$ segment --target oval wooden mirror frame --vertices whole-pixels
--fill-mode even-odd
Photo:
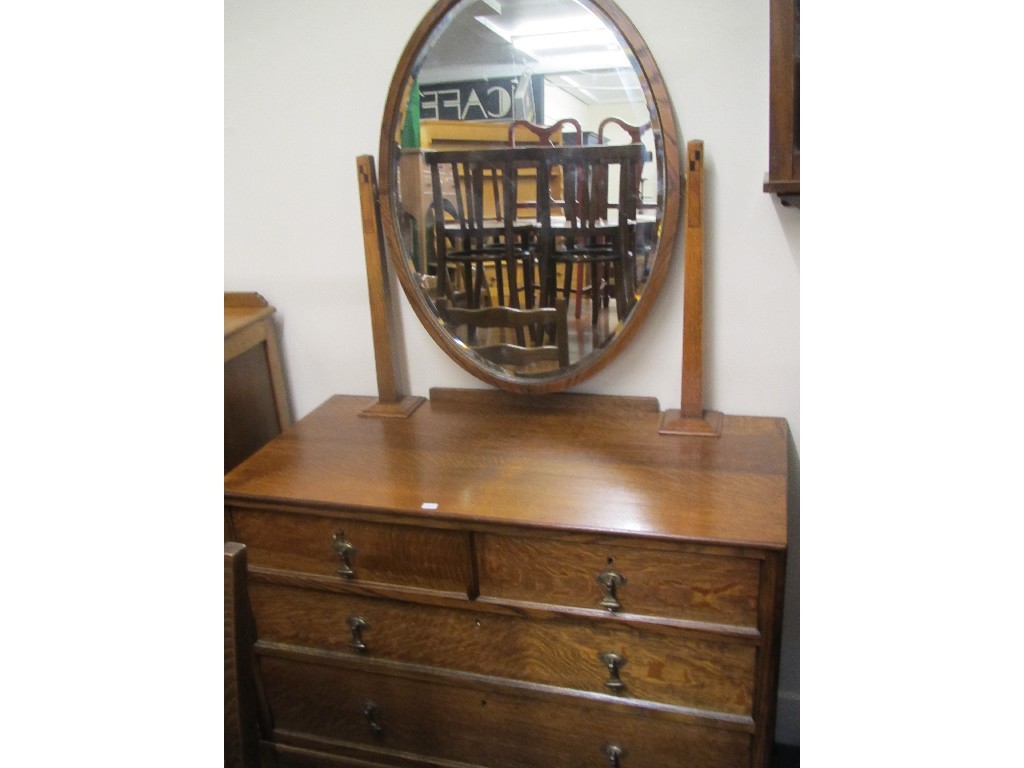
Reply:
[[[603,349],[591,353],[575,364],[545,377],[518,377],[485,364],[444,329],[410,269],[396,223],[399,202],[396,194],[399,150],[395,137],[405,103],[412,68],[438,23],[463,0],[440,0],[431,8],[415,30],[401,56],[391,83],[385,107],[380,138],[380,175],[378,191],[382,230],[389,260],[415,313],[429,334],[458,365],[478,378],[501,389],[522,394],[543,394],[563,391],[586,380],[610,364],[634,336],[651,310],[664,281],[675,247],[681,201],[680,142],[673,110],[663,78],[639,32],[622,10],[611,0],[585,0],[592,11],[618,32],[631,58],[647,99],[657,143],[663,156],[664,199],[660,231],[654,250],[653,266],[641,301],[637,302],[620,328]]]

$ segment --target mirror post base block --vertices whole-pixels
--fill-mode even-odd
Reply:
[[[704,411],[702,417],[684,417],[679,409],[666,410],[662,415],[658,434],[667,435],[683,435],[713,437],[720,437],[722,428],[723,413],[718,411]]]
[[[379,401],[368,408],[360,412],[359,416],[375,418],[407,418],[422,404],[427,400],[423,397],[417,396],[407,396],[396,402],[385,402]]]

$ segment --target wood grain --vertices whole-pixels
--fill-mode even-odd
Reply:
[[[686,418],[700,418],[703,414],[703,266],[704,258],[703,201],[704,197],[703,142],[695,140],[688,143],[687,149],[689,168],[687,177],[686,196],[684,311],[682,360],[681,415]]]
[[[327,650],[360,659],[390,660],[543,684],[607,694],[608,671],[597,659],[602,651],[615,651],[628,661],[619,674],[625,686],[621,697],[751,716],[756,648],[750,644],[699,639],[652,627],[644,631],[607,622],[588,622],[557,617],[546,620],[331,593],[254,581],[250,589],[255,612],[260,616],[260,640]],[[365,650],[352,649],[352,634],[346,622],[350,616],[362,617],[368,624],[360,633]]]
[[[397,347],[396,318],[391,295],[385,252],[381,233],[380,214],[377,199],[377,180],[373,157],[368,155],[357,157],[357,179],[359,186],[363,235],[376,370],[379,398],[377,403],[367,409],[362,415],[397,418],[405,418],[423,403],[423,398],[407,396],[402,367]]]
[[[467,593],[471,587],[471,569],[467,536],[463,533],[369,522],[339,517],[288,514],[269,511],[231,509],[231,522],[234,535],[248,546],[250,565],[281,569],[336,578],[346,582],[338,573],[340,562],[333,546],[333,535],[340,533],[356,548],[349,561],[354,572],[353,581],[390,584]]]
[[[771,755],[790,476],[789,435],[785,420],[726,416],[720,439],[657,435],[659,409],[652,399],[560,394],[538,401],[503,392],[444,390],[405,421],[361,419],[368,398],[334,397],[226,476],[226,531],[248,546],[263,720],[268,724],[263,757],[304,765],[541,767],[606,765],[603,747],[614,742],[628,750],[621,766],[684,764],[765,768]],[[621,611],[604,611],[597,574],[608,567],[627,578],[617,590]],[[353,543],[351,579],[339,576],[333,534]],[[619,654],[621,690],[610,689],[602,652]],[[361,710],[367,700],[375,701],[381,733],[375,736]],[[353,648],[349,617],[361,617],[363,650]]]
[[[623,766],[661,766],[668,755],[680,765],[698,765],[704,768],[734,768],[750,763],[750,735],[741,731],[694,726],[621,705],[613,707],[566,697],[529,698],[460,684],[402,678],[384,674],[340,669],[320,663],[313,657],[304,662],[263,656],[261,661],[264,683],[276,703],[275,737],[287,743],[291,732],[321,737],[320,747],[329,752],[333,746],[325,740],[359,745],[379,752],[394,751],[499,768],[575,768],[579,766],[608,764],[601,751],[610,743],[622,745],[629,757]],[[376,721],[382,730],[378,736],[371,731],[362,710],[367,701],[377,705]]]
[[[753,627],[757,627],[760,562],[754,559],[719,557],[687,552],[656,551],[636,546],[626,546],[613,539],[584,542],[551,538],[538,539],[509,536],[483,535],[476,540],[481,596],[592,608],[598,608],[606,593],[595,577],[607,568],[626,577],[626,583],[617,591],[622,612]]]
[[[385,511],[427,521],[511,523],[517,527],[601,531],[676,540],[783,549],[786,545],[787,425],[783,419],[728,416],[719,439],[658,435],[659,413],[628,407],[618,410],[606,399],[585,395],[558,395],[550,406],[502,392],[474,392],[464,400],[455,394],[427,403],[406,420],[366,420],[358,415],[373,400],[347,396],[334,397],[224,478],[227,500],[270,500],[322,507]]]

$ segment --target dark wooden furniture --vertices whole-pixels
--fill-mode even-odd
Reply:
[[[799,43],[799,0],[770,0],[770,71],[769,169],[763,185],[764,191],[778,196],[783,205],[799,207],[800,182],[799,99],[800,68]]]
[[[225,338],[225,373],[224,430],[225,472],[250,455],[291,423],[282,365],[273,322],[274,307],[257,293],[226,292],[224,296]]]
[[[247,563],[245,547],[235,542],[226,542],[225,546],[224,565],[224,655],[225,679],[225,768],[253,768],[258,765],[257,696],[253,677],[252,646],[254,639],[247,588]]]
[[[652,399],[571,394],[529,399],[496,391],[433,390],[429,401],[403,420],[360,418],[372,398],[335,396],[225,476],[227,536],[247,546],[249,591],[257,634],[254,647],[265,764],[281,766],[490,766],[501,768],[600,766],[766,768],[772,750],[786,537],[788,475],[787,424],[781,419],[726,416],[719,439],[658,435],[659,407]]]

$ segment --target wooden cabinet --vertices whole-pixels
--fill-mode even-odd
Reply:
[[[406,420],[361,417],[372,398],[336,396],[225,476],[227,536],[246,545],[263,755],[268,764],[315,766],[485,766],[499,768],[686,765],[695,768],[766,768],[771,754],[785,557],[788,484],[787,424],[781,419],[725,417],[720,439],[658,435],[660,409],[652,399],[559,394],[528,401],[501,392],[438,390]]]
[[[799,207],[800,179],[800,138],[799,134],[800,110],[800,25],[799,0],[770,0],[770,71],[769,169],[763,187],[765,192],[776,194],[784,205]]]
[[[225,424],[225,473],[280,432],[291,423],[282,366],[273,323],[274,308],[258,293],[226,292],[224,296],[225,330],[224,414]]]

